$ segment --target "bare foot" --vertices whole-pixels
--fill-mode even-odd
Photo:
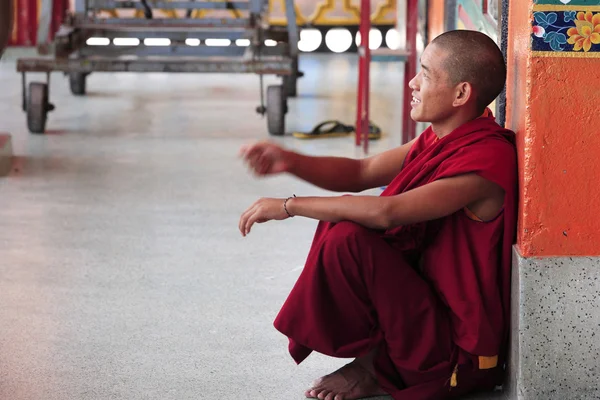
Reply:
[[[387,394],[379,385],[374,375],[371,356],[368,356],[364,359],[357,359],[336,371],[317,380],[313,385],[313,387],[305,392],[306,398],[317,398],[323,400],[352,400]]]

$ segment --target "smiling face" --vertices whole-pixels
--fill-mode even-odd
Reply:
[[[465,30],[455,30],[446,32],[438,36],[427,46],[421,58],[421,70],[409,83],[413,99],[412,103],[411,118],[420,122],[430,122],[434,131],[438,137],[444,136],[463,124],[481,116],[487,107],[502,91],[506,78],[506,67],[503,55],[497,44],[488,36],[480,32]]]
[[[443,69],[445,59],[448,55],[446,51],[435,44],[431,44],[424,51],[421,58],[421,71],[410,81],[409,86],[412,90],[411,115],[412,119],[419,122],[429,122],[433,124],[439,123],[451,117],[457,110],[456,98],[458,90],[457,86],[453,85],[447,72]]]

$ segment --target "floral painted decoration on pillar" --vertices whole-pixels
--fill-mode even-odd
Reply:
[[[600,52],[600,12],[594,13],[591,11],[570,11],[543,12],[539,11],[533,13],[534,18],[532,32],[532,50],[537,51],[572,52]],[[571,0],[559,0],[563,2]]]
[[[535,5],[557,5],[584,6],[595,6],[600,5],[600,0],[534,0]]]

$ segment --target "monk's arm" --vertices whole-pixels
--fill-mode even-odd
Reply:
[[[339,192],[350,192],[355,193],[389,184],[401,170],[402,164],[414,141],[368,158],[360,160],[338,157],[321,157],[307,156],[292,152],[287,152],[288,172],[306,181],[324,189]]]
[[[388,229],[403,225],[437,219],[451,214],[496,192],[495,184],[475,174],[469,174],[439,180],[401,194],[387,197],[367,196],[315,197],[292,198],[287,203],[287,209],[291,214],[329,222],[352,221],[364,226],[375,229]]]

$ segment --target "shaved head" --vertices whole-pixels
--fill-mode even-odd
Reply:
[[[462,82],[469,82],[475,91],[477,108],[481,113],[502,92],[506,79],[506,67],[503,55],[495,42],[488,36],[480,32],[465,30],[457,30],[443,33],[430,43],[447,52],[447,57],[442,62],[442,67],[448,74],[452,85],[456,85]]]

